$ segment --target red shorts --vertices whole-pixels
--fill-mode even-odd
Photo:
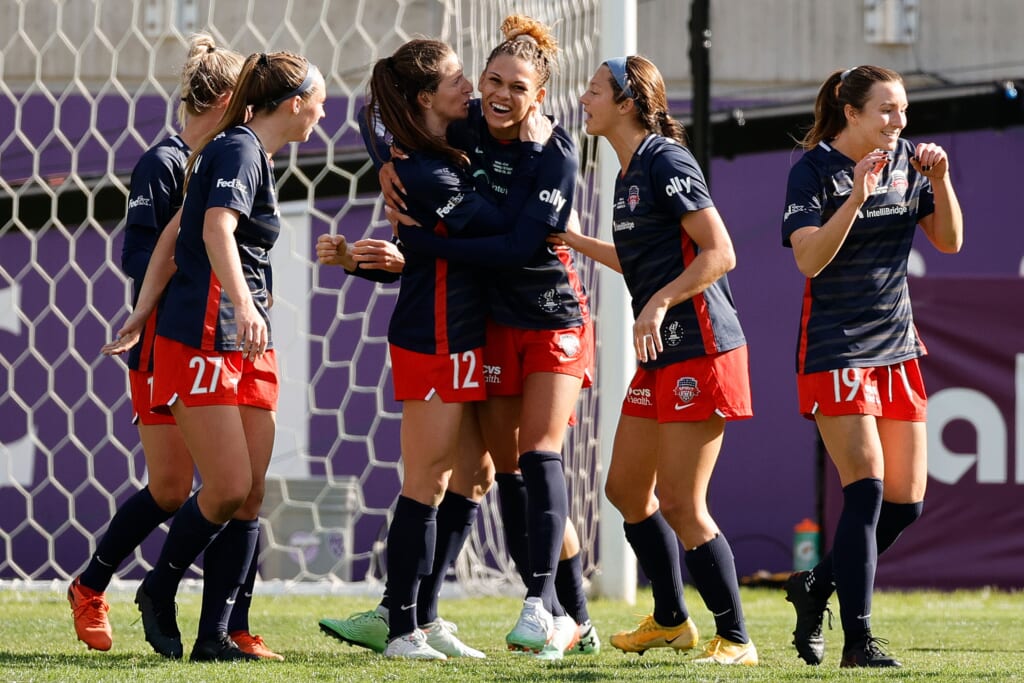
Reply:
[[[530,374],[545,372],[565,374],[582,379],[584,389],[593,385],[594,346],[593,324],[589,321],[585,326],[555,330],[518,329],[489,321],[487,328],[487,341],[484,351],[484,371],[488,396],[520,396],[523,392],[523,380]]]
[[[864,368],[845,368],[806,374],[797,374],[800,413],[811,419],[816,412],[826,416],[855,415],[869,415],[907,421],[922,422],[926,420],[927,398],[923,380],[917,359],[888,366]]]
[[[168,413],[157,413],[152,411],[152,401],[153,373],[148,371],[129,370],[129,383],[133,412],[132,423],[137,424],[148,425],[174,425],[176,420]]]
[[[482,348],[448,354],[424,354],[411,351],[391,344],[389,348],[391,361],[395,400],[430,400],[436,394],[444,403],[456,403],[485,400],[487,396],[484,378]]]
[[[701,422],[716,414],[728,420],[746,419],[752,416],[747,347],[745,345],[732,350],[716,354],[698,357],[653,370],[637,369],[622,406],[622,415],[656,420],[660,423],[677,422]]]
[[[152,405],[155,412],[167,412],[172,404],[179,399],[188,407],[219,405],[249,406],[274,411],[277,406],[279,391],[278,373],[275,352],[270,350],[254,361],[243,360],[242,351],[204,351],[158,335],[155,342]]]

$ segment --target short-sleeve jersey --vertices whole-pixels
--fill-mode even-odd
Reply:
[[[480,271],[472,266],[433,257],[408,248],[398,296],[389,327],[389,341],[399,347],[423,354],[444,354],[464,351],[483,346],[487,304]],[[487,204],[487,199],[476,191],[471,177],[449,160],[418,152],[410,152],[407,159],[394,159],[396,171],[407,192],[408,215],[434,234],[447,237],[466,231]]]
[[[682,218],[687,214],[713,206],[703,175],[690,151],[675,141],[659,135],[650,135],[639,145],[627,168],[616,178],[613,215],[613,241],[627,287],[631,295],[633,313],[636,318],[654,294],[682,274],[699,252],[699,247],[682,227]],[[722,276],[702,292],[668,309],[660,330],[664,350],[656,360],[640,364],[645,368],[662,367],[694,357],[727,351],[745,345],[745,341],[726,276]]]
[[[485,276],[491,316],[495,321],[507,326],[526,329],[558,329],[581,326],[590,319],[587,294],[575,266],[570,249],[543,243],[523,267],[488,269]],[[553,232],[563,230],[572,210],[579,162],[575,143],[563,128],[556,124],[549,142],[545,146],[543,162],[538,171],[535,189],[522,209],[521,215],[549,225]],[[479,100],[472,100],[468,120],[453,123],[449,128],[448,137],[451,144],[467,152],[472,161],[477,188],[500,204],[508,194],[510,178],[521,156],[522,142],[498,140],[489,133]]]
[[[178,135],[172,135],[153,146],[142,155],[132,171],[126,217],[125,238],[122,251],[122,269],[133,281],[133,307],[136,302],[153,251],[162,231],[182,204],[184,169],[191,150]],[[127,362],[131,370],[152,371],[152,348],[155,334],[148,322],[142,333],[140,342],[129,351]]]
[[[197,160],[183,204],[181,223],[175,250],[177,270],[168,287],[157,330],[159,334],[193,347],[208,350],[237,350],[239,345],[234,306],[212,269],[203,238],[203,227],[207,209],[226,208],[239,212],[239,217],[234,236],[244,276],[257,309],[269,327],[268,298],[271,267],[269,253],[280,232],[279,212],[271,163],[259,139],[247,126],[235,126],[208,143]]]
[[[844,243],[830,263],[816,277],[806,279],[796,353],[797,373],[809,373],[847,367],[870,367],[888,365],[924,355],[925,351],[914,326],[907,281],[907,262],[918,220],[934,212],[934,198],[929,180],[915,171],[909,162],[914,150],[911,142],[900,140],[873,193],[861,207]],[[824,225],[851,194],[855,162],[823,142],[805,153],[790,171],[782,227],[783,245],[791,248],[790,235],[799,228]]]

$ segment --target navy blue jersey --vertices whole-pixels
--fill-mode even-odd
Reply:
[[[133,307],[136,302],[153,251],[162,231],[182,204],[185,165],[191,150],[178,135],[171,135],[147,150],[134,167],[131,177],[121,264],[124,271],[133,281]],[[141,333],[140,342],[129,351],[127,363],[132,370],[152,371],[152,347],[155,334],[148,323]]]
[[[270,270],[269,250],[274,244],[280,232],[279,213],[271,164],[259,139],[247,126],[236,126],[226,131],[208,144],[197,160],[183,205],[181,224],[175,251],[177,270],[168,287],[157,330],[159,334],[196,348],[226,351],[239,349],[234,307],[212,269],[202,237],[206,210],[219,207],[239,211],[239,221],[234,233],[243,273],[257,309],[269,326],[268,301]]]
[[[557,123],[542,156],[535,189],[522,210],[522,219],[513,233],[503,240],[477,240],[471,245],[454,244],[449,247],[448,258],[471,261],[487,269],[486,279],[492,319],[506,326],[527,329],[559,329],[580,326],[590,319],[587,295],[576,269],[570,249],[547,244],[548,233],[563,231],[573,206],[579,162],[576,147],[571,136]],[[525,142],[497,140],[489,132],[479,100],[472,100],[467,120],[453,123],[448,130],[449,142],[470,154],[478,187],[488,187],[497,202],[507,202],[509,179],[518,164]]]
[[[478,269],[469,265],[446,261],[406,244],[406,258],[398,298],[389,328],[389,341],[399,347],[424,354],[439,354],[459,352],[483,346],[487,301]],[[475,189],[472,178],[450,160],[410,151],[407,159],[395,159],[395,168],[407,193],[408,214],[423,227],[400,228],[400,236],[406,231],[429,231],[444,237],[464,233],[471,228],[478,233],[496,234],[509,231],[515,223],[519,212],[498,209]],[[517,173],[512,192],[522,202],[531,185],[530,173],[536,169],[538,154]]]
[[[632,309],[635,318],[655,293],[680,275],[699,253],[699,248],[682,227],[681,220],[686,214],[713,206],[703,175],[689,150],[673,140],[657,135],[649,135],[636,150],[626,170],[616,178],[613,215],[613,239],[626,284],[632,298]],[[745,345],[745,340],[736,312],[727,278],[723,276],[701,293],[668,309],[660,330],[664,350],[656,360],[641,364],[646,368],[660,367],[698,356],[727,351]]]
[[[924,348],[915,330],[907,282],[907,262],[918,220],[934,212],[934,199],[930,182],[908,163],[915,149],[907,140],[900,140],[889,164],[885,166],[875,192],[864,202],[845,240],[835,257],[817,276],[806,280],[795,363],[800,374],[849,367],[873,367],[893,364],[924,355]],[[799,228],[824,225],[851,194],[855,162],[823,142],[806,152],[790,171],[782,227],[783,245],[791,248],[790,235]]]

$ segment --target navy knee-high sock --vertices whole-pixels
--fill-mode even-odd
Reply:
[[[676,626],[685,622],[689,615],[685,605],[677,536],[659,511],[637,524],[624,523],[625,536],[636,554],[640,567],[651,583],[654,602],[653,616],[656,622],[663,626]]]
[[[586,624],[590,619],[582,575],[581,552],[572,557],[559,561],[556,572],[555,581],[555,590],[558,601],[577,624]]]
[[[529,552],[527,526],[527,490],[521,474],[497,473],[496,478],[504,535],[507,549],[524,584],[527,585],[529,580]]]
[[[147,485],[134,494],[121,505],[111,520],[105,533],[98,543],[96,551],[80,578],[82,584],[98,592],[104,592],[117,569],[124,560],[154,529],[174,514],[159,507],[153,498]]]
[[[877,563],[877,543],[875,534],[881,508],[883,485],[880,479],[866,478],[852,483],[843,488],[844,504],[837,526],[833,548],[833,566],[840,609],[840,615],[845,637],[848,643],[860,641],[870,632],[870,618],[875,571]]]
[[[156,603],[165,603],[173,601],[180,581],[185,572],[198,556],[226,525],[211,522],[202,515],[197,502],[196,493],[176,512],[158,559],[152,571],[148,573],[144,581],[144,590]]]
[[[202,604],[197,633],[198,639],[212,638],[228,632],[229,617],[235,605],[239,588],[245,583],[258,539],[259,529],[259,520],[242,520],[232,519],[209,545],[204,552],[204,574]]]
[[[880,511],[875,535],[878,555],[881,556],[888,548],[892,546],[904,530],[917,520],[923,512],[923,501],[914,503],[894,503],[883,500]],[[832,553],[830,551],[813,569],[807,581],[808,589],[814,594],[827,600],[835,590],[835,582]]]
[[[416,603],[420,577],[429,573],[433,565],[437,528],[436,522],[437,508],[416,501],[404,496],[399,496],[388,534],[387,543],[387,573],[386,590],[391,606],[389,610],[389,638],[395,638],[413,632],[417,627]]]
[[[438,602],[441,589],[448,571],[458,557],[472,529],[479,510],[479,504],[463,496],[447,491],[437,510],[436,521],[436,540],[432,568],[429,574],[421,578],[417,599],[417,620],[420,625],[430,624],[438,619]]]
[[[260,533],[257,521],[256,541],[253,546],[249,566],[244,583],[238,590],[234,606],[230,613],[228,624],[228,632],[233,633],[239,631],[250,631],[249,620],[249,613],[251,606],[255,581],[259,567],[258,561],[260,542]]]
[[[554,592],[554,578],[563,541],[565,524],[568,511],[568,500],[562,462],[560,454],[548,451],[528,451],[520,456],[519,462],[528,493],[527,519],[530,572],[527,588],[527,597],[539,597],[544,601],[544,605],[555,617],[565,613]]]
[[[742,643],[750,642],[745,627],[745,622],[739,595],[739,588],[733,553],[724,535],[720,532],[716,537],[692,550],[686,551],[685,562],[697,589],[708,608],[714,616],[717,634],[733,642]]]

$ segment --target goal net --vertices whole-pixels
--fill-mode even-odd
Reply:
[[[176,83],[190,33],[201,29],[240,53],[285,49],[304,54],[321,67],[328,87],[327,115],[308,143],[284,149],[276,159],[285,228],[274,252],[275,282],[274,333],[283,378],[278,433],[263,513],[261,577],[311,583],[329,590],[381,580],[383,540],[400,483],[399,440],[400,406],[392,398],[385,336],[398,285],[377,285],[345,276],[340,268],[316,266],[313,246],[320,233],[342,233],[350,240],[389,236],[373,170],[359,139],[356,120],[372,62],[414,35],[436,36],[455,45],[471,78],[479,74],[507,13],[523,12],[552,25],[563,52],[544,107],[578,138],[582,162],[577,205],[585,230],[594,233],[595,146],[583,135],[578,98],[597,63],[598,0],[359,0],[288,3],[240,3],[209,0],[60,1],[8,0],[0,11],[0,466],[0,581],[63,581],[81,571],[118,505],[146,482],[142,450],[133,424],[124,364],[97,353],[125,319],[131,287],[119,267],[130,170],[146,148],[175,130]],[[596,571],[599,470],[595,421],[597,388],[584,391],[564,450],[572,518],[580,532],[586,576]],[[505,550],[495,493],[491,493],[456,571],[459,586],[467,591],[492,591],[519,581]],[[128,559],[118,576],[139,579],[155,558],[166,531],[159,529]],[[576,259],[592,296],[596,282],[589,263]]]

